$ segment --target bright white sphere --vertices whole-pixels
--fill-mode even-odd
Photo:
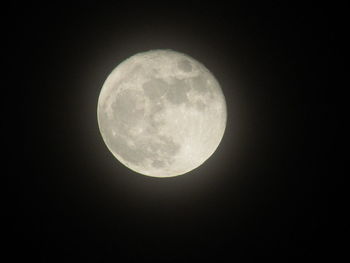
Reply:
[[[226,125],[227,113],[225,99],[219,84],[212,74],[200,63],[187,55],[170,50],[152,50],[147,52],[139,53],[129,58],[120,64],[110,73],[103,86],[99,96],[97,113],[99,128],[104,141],[111,153],[123,164],[132,170],[144,175],[158,177],[170,177],[184,174],[198,167],[210,157],[216,150],[223,136]]]

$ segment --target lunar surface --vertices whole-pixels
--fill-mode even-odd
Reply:
[[[206,161],[216,150],[223,136],[226,125],[227,112],[225,99],[219,83],[206,67],[188,55],[170,50],[152,50],[147,52],[139,53],[129,58],[117,66],[110,74],[102,87],[98,101],[97,113],[99,129],[105,143],[113,155],[125,166],[138,173],[149,176],[158,177],[170,177],[184,174],[196,168]]]

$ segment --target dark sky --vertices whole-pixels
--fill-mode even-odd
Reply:
[[[298,4],[293,1],[247,2],[231,4],[200,1],[145,3],[121,1],[106,5],[86,1],[81,5],[65,4],[23,5],[16,1],[6,12],[5,20],[9,30],[7,59],[14,75],[9,78],[9,99],[3,105],[9,111],[15,97],[20,101],[6,126],[22,140],[16,148],[11,140],[7,141],[14,162],[8,162],[10,179],[7,193],[10,219],[8,244],[16,252],[11,256],[32,259],[37,262],[141,262],[152,260],[183,262],[190,261],[229,262],[252,256],[276,256],[280,258],[323,256],[327,251],[324,238],[327,230],[328,214],[328,195],[321,187],[331,168],[325,155],[331,144],[326,139],[330,120],[329,107],[326,96],[330,33],[327,20],[327,9],[318,5]],[[223,140],[214,155],[200,167],[185,175],[167,179],[160,179],[142,176],[129,170],[116,160],[107,149],[99,133],[96,118],[97,99],[104,80],[115,66],[135,53],[160,48],[171,49],[188,54],[202,63],[215,75],[222,87],[228,105],[228,122]]]

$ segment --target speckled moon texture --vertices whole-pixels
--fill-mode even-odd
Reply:
[[[210,157],[216,150],[223,136],[226,125],[227,114],[225,98],[218,82],[206,67],[188,55],[170,50],[152,50],[147,52],[139,53],[127,59],[116,67],[107,78],[101,90],[98,102],[97,114],[99,128],[104,141],[111,153],[125,166],[138,173],[149,176],[160,177],[170,177],[184,174],[198,167]]]

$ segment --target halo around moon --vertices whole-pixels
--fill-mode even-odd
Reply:
[[[110,74],[102,87],[98,101],[97,113],[99,129],[105,143],[113,155],[125,166],[138,173],[149,176],[160,177],[170,177],[184,174],[198,167],[210,157],[216,150],[223,136],[226,125],[227,114],[225,98],[218,82],[206,67],[188,55],[170,50],[152,50],[147,52],[139,53],[127,59],[116,67]]]

